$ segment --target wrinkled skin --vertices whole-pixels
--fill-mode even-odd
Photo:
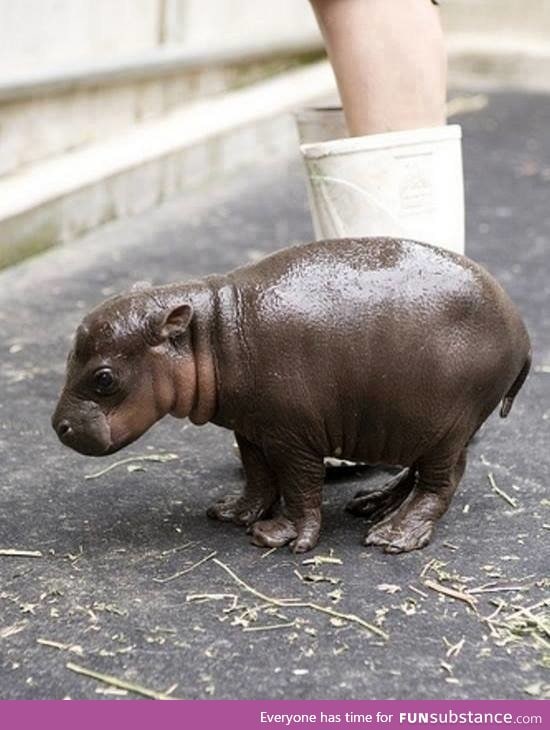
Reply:
[[[235,431],[246,476],[244,492],[218,501],[207,510],[210,517],[246,526],[255,545],[272,547],[288,544],[298,553],[315,546],[320,533],[324,457],[331,456],[373,464],[398,465],[406,469],[380,491],[357,494],[347,508],[371,521],[366,542],[396,553],[426,546],[438,519],[444,514],[465,469],[468,441],[500,402],[505,417],[530,368],[530,342],[518,312],[501,287],[484,269],[463,257],[423,244],[388,238],[319,242],[286,249],[225,275],[160,287],[140,287],[97,306],[81,323],[68,363],[66,383],[52,421],[61,441],[84,454],[107,455],[132,442],[163,416],[189,417],[197,426],[209,421]]]

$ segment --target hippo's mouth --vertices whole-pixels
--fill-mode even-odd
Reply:
[[[86,456],[102,457],[111,455],[123,449],[135,441],[139,436],[129,434],[125,434],[114,438],[110,437],[107,445],[87,440],[75,440],[76,443],[66,444],[79,453]]]
[[[87,439],[73,439],[63,438],[62,441],[64,445],[84,456],[88,456],[97,457],[106,456],[119,450],[124,446],[110,443],[107,444]]]
[[[72,442],[62,438],[63,443],[84,456],[102,457],[111,455],[120,451],[140,438],[143,433],[130,433],[126,431],[115,433],[110,427],[106,440],[95,439],[91,438],[89,434],[85,437],[80,437],[76,436]]]
[[[123,449],[135,441],[138,437],[132,437],[130,436],[116,442],[112,442],[102,453],[94,453],[88,455],[95,456],[107,456],[115,453]]]
[[[65,439],[64,444],[81,455],[93,457],[102,457],[111,455],[123,449],[135,440],[135,438],[129,437],[122,440],[118,440],[115,442],[110,442],[106,445],[85,440],[81,440],[70,443]]]

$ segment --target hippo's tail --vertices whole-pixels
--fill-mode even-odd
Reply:
[[[513,404],[514,399],[521,388],[522,387],[531,367],[532,355],[530,350],[522,368],[508,391],[502,401],[500,412],[500,417],[504,418],[507,417]]]

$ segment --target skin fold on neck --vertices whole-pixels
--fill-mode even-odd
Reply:
[[[197,282],[182,289],[181,285],[167,292],[168,307],[187,301],[193,306],[193,316],[189,325],[190,353],[176,359],[173,365],[173,385],[175,392],[174,405],[170,413],[176,417],[188,417],[194,425],[203,425],[215,416],[218,398],[217,380],[210,335],[214,310],[214,293],[207,285]]]

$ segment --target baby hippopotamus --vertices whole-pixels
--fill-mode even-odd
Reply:
[[[383,546],[387,552],[407,551],[427,545],[436,521],[444,514],[463,474],[469,440],[501,401],[500,415],[505,418],[528,373],[531,361],[529,336],[517,310],[496,280],[472,260],[426,244],[390,238],[326,240],[288,248],[226,274],[156,287],[138,286],[99,305],[82,320],[69,358],[66,383],[52,421],[61,442],[86,455],[109,455],[134,441],[167,413],[200,425],[209,421],[235,431],[246,477],[243,494],[226,496],[209,507],[208,516],[248,527],[255,545],[271,547],[289,544],[296,553],[315,547],[320,533],[324,458],[330,456],[377,465],[399,465],[405,469],[382,490],[359,493],[350,504],[351,511],[371,519],[366,543]]]

